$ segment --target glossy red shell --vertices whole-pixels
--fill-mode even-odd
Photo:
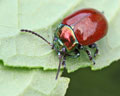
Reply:
[[[97,41],[106,35],[108,27],[107,21],[106,20],[103,14],[100,12],[94,9],[83,9],[81,10],[80,10],[72,14],[65,18],[64,19],[62,23],[63,24],[71,26],[73,29],[76,37],[78,41],[81,45],[89,45]]]

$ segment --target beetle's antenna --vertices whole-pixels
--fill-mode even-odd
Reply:
[[[19,30],[22,32],[27,32],[35,35],[39,37],[51,46],[53,45],[43,37],[35,32],[34,32],[30,30],[24,29]]]

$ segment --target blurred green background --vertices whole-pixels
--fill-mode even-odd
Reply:
[[[63,75],[68,77],[71,78],[71,84],[70,82],[69,87],[67,91],[66,96],[120,96],[120,61],[116,62],[115,61],[113,65],[113,62],[112,65],[101,70],[95,71],[91,71],[91,69],[90,68],[86,68],[80,69],[75,72],[69,74],[65,71]]]

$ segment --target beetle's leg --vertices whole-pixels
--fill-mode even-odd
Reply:
[[[95,48],[94,58],[95,56],[96,58],[96,54],[97,55],[99,51],[96,43],[92,43],[94,44],[88,45],[90,49],[91,48]]]
[[[66,56],[68,56],[72,58],[78,58],[80,55],[80,53],[78,49],[75,49],[71,54],[67,54],[66,52]]]
[[[57,37],[54,37],[53,42],[55,42],[58,40]],[[55,47],[54,43],[52,45],[52,49],[56,48]]]
[[[79,44],[78,45],[77,47],[74,51],[75,55],[72,57],[76,58],[80,56],[80,52],[79,49],[82,50],[83,50],[83,46]]]
[[[89,57],[90,61],[91,59],[94,65],[95,65],[95,62],[92,56],[91,57],[91,52],[89,50],[85,49],[86,52]]]
[[[62,65],[63,65],[65,69],[66,66],[66,62],[65,64],[66,58],[66,48],[64,46],[62,49],[63,57]]]
[[[78,49],[79,49],[83,50],[84,48],[85,47],[79,44],[78,45]]]
[[[65,69],[66,67],[66,56],[64,56],[63,59],[62,64],[64,67]]]
[[[56,76],[56,80],[57,80],[60,70],[62,62],[62,59],[63,55],[59,52],[58,51],[59,63],[59,64]]]
[[[76,50],[73,52],[75,52],[75,56],[74,57],[76,58],[80,56],[80,53],[78,49],[74,49]]]
[[[53,46],[51,48],[53,49],[58,53],[57,47],[56,49],[55,46],[56,45],[53,43],[57,41],[57,37],[54,37],[53,42],[51,45]]]
[[[74,58],[76,58],[80,56],[80,52],[79,49],[83,49],[83,45],[82,47],[80,44],[74,49],[74,53],[71,55],[67,55]]]
[[[61,65],[64,65],[64,69],[66,67],[65,64],[66,57],[65,56],[66,52],[66,48],[63,47],[62,50],[62,52],[58,52],[59,62],[58,70],[56,76],[56,81],[58,77],[60,71]]]
[[[88,50],[83,46],[79,44],[78,47],[78,49],[85,50],[85,51],[89,57],[89,58],[93,63],[94,65],[95,63],[95,62],[92,56],[91,57],[91,52]]]

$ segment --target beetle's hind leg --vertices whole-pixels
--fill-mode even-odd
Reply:
[[[98,48],[96,43],[92,43],[94,44],[88,45],[89,48],[95,48],[94,58],[95,56],[96,58],[96,56],[99,52]]]
[[[87,49],[85,46],[79,44],[78,47],[78,49],[83,50],[87,53],[88,56],[90,61],[92,61],[95,66],[95,61],[91,55],[91,52],[88,50]]]
[[[91,52],[89,50],[85,49],[86,52],[89,57],[90,61],[94,62],[93,63],[93,65],[95,65],[95,61],[93,57],[91,56]]]

